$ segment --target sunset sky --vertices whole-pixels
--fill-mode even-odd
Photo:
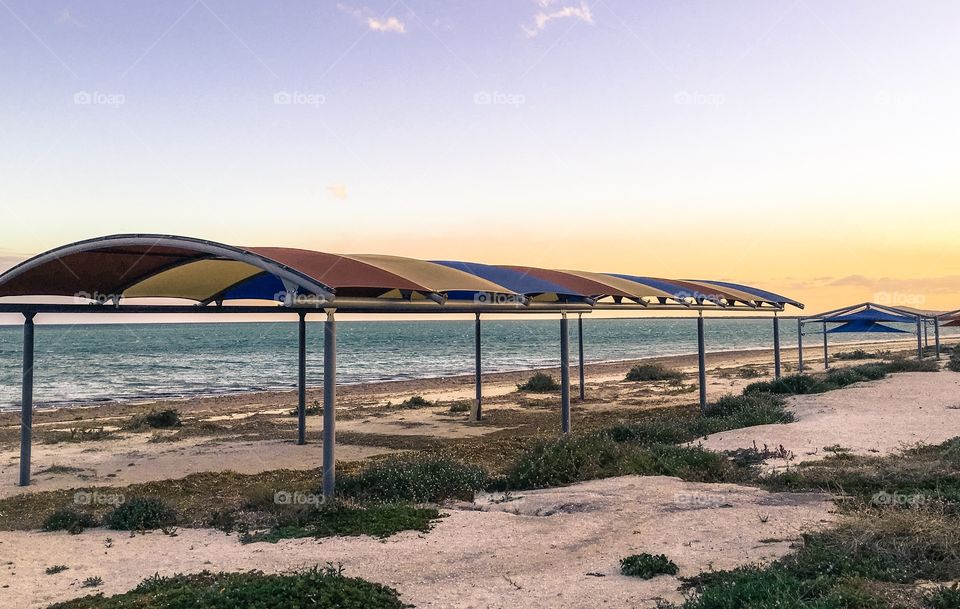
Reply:
[[[960,3],[954,1],[761,0],[744,2],[597,0],[254,2],[171,0],[139,2],[0,0],[0,203],[0,269],[62,243],[118,232],[174,233],[245,245],[283,245],[346,253],[370,252],[676,277],[729,279],[759,285],[805,301],[810,312],[866,300],[939,308],[960,309],[960,78]]]

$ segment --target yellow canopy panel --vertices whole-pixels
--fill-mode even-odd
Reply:
[[[260,268],[240,261],[208,259],[185,264],[159,273],[132,286],[124,291],[123,296],[127,298],[152,297],[181,298],[197,301],[204,301],[241,282],[263,272]]]
[[[377,267],[429,288],[433,292],[440,293],[460,291],[513,294],[513,292],[502,286],[474,275],[442,265],[421,260],[385,255],[359,254],[346,257]]]

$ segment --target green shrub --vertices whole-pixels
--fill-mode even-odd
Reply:
[[[560,385],[552,376],[538,371],[525,382],[517,385],[518,390],[522,391],[540,393],[552,392],[560,390]]]
[[[650,579],[658,575],[676,575],[678,571],[678,566],[674,563],[663,554],[657,555],[653,555],[646,553],[636,555],[632,555],[620,560],[621,573],[627,576],[638,577],[644,579]]]
[[[823,374],[813,375],[798,374],[784,377],[778,380],[752,383],[745,388],[744,394],[766,393],[783,394],[808,394],[821,393],[845,387],[855,383],[883,379],[887,374],[905,372],[931,372],[939,369],[935,361],[929,360],[924,361],[903,359],[898,359],[889,362],[869,364],[846,368],[832,369]]]
[[[136,531],[156,529],[176,524],[176,512],[161,499],[150,497],[132,499],[116,507],[107,516],[105,522],[111,529]]]
[[[785,376],[780,379],[772,381],[762,381],[749,384],[743,391],[744,395],[760,393],[785,394],[798,394],[817,393],[821,385],[814,376],[802,374]]]
[[[65,565],[53,565],[45,569],[45,574],[52,575],[60,573],[69,569],[69,567]]]
[[[343,476],[338,480],[338,492],[343,496],[367,502],[384,503],[410,502],[415,503],[438,503],[449,499],[472,500],[476,491],[485,487],[489,478],[483,468],[443,456],[423,455],[390,457],[372,464],[357,473]]]
[[[960,349],[953,349],[949,360],[947,366],[949,370],[956,372],[960,372]]]
[[[449,412],[456,414],[470,412],[472,407],[470,403],[465,401],[459,401],[452,404],[449,408]]]
[[[75,510],[70,508],[56,510],[46,518],[42,526],[42,530],[47,531],[66,531],[71,534],[80,534],[87,528],[98,526],[98,523],[92,514]]]
[[[242,543],[263,542],[276,542],[282,539],[309,537],[319,538],[338,536],[352,536],[367,535],[380,538],[385,538],[402,531],[412,531],[428,532],[432,526],[433,521],[440,518],[440,512],[434,508],[425,508],[399,504],[379,505],[364,508],[337,503],[332,505],[323,505],[314,510],[292,514],[290,519],[264,533],[246,534],[241,537]]]
[[[434,404],[420,395],[415,395],[399,403],[399,407],[407,409],[417,409],[435,405]]]
[[[939,371],[939,367],[935,360],[927,359],[923,360],[911,359],[897,359],[881,364],[888,373],[911,372],[935,372]]]
[[[90,596],[52,605],[49,609],[171,609],[175,608],[210,609],[230,609],[253,607],[260,609],[286,609],[293,607],[316,609],[402,609],[409,606],[401,602],[396,591],[383,585],[344,576],[341,569],[328,566],[290,574],[267,574],[257,571],[238,573],[213,573],[206,571],[197,574],[163,577],[156,575],[145,580],[134,590],[110,597]]]
[[[960,609],[960,588],[957,583],[949,587],[942,586],[926,594],[923,599],[924,605],[927,609]]]
[[[859,348],[852,351],[836,353],[832,357],[832,359],[839,360],[857,360],[870,359],[876,356],[862,349]]]
[[[150,427],[157,428],[169,428],[181,426],[182,424],[179,413],[176,409],[163,409],[165,410],[152,411],[145,416],[145,421]]]
[[[635,382],[642,381],[664,381],[679,382],[683,377],[683,373],[678,370],[669,369],[660,364],[640,364],[632,367],[628,372],[626,376],[626,380]]]

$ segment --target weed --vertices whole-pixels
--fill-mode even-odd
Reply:
[[[621,573],[627,576],[638,577],[642,579],[650,579],[658,575],[675,575],[679,572],[677,565],[663,554],[653,555],[646,553],[629,556],[620,560]]]
[[[105,522],[111,529],[135,531],[157,529],[173,525],[176,521],[176,513],[164,501],[153,497],[140,497],[131,499],[116,507],[107,515]]]
[[[342,496],[365,502],[384,503],[410,502],[415,503],[437,503],[450,499],[472,500],[475,492],[485,487],[489,478],[482,467],[467,464],[442,455],[414,455],[389,457],[369,465],[359,472],[342,476],[338,482],[338,491]]]
[[[81,512],[70,508],[56,510],[46,518],[42,526],[42,530],[47,531],[66,531],[71,534],[80,534],[87,528],[94,527],[99,525],[93,515],[85,512]]]
[[[660,364],[639,364],[632,367],[628,372],[625,380],[634,382],[645,381],[666,381],[677,382],[681,381],[683,377],[683,373],[678,370],[673,369],[669,369]]]
[[[541,372],[537,372],[525,382],[517,385],[518,391],[541,393],[560,391],[560,384],[550,375]]]
[[[60,573],[64,571],[68,570],[69,567],[65,565],[55,565],[49,567],[45,569],[45,574],[52,575]]]

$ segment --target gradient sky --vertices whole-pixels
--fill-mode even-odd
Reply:
[[[811,312],[869,299],[933,307],[960,308],[959,220],[960,2],[772,0],[728,2],[602,0],[247,2],[173,0],[132,2],[0,0],[0,268],[46,249],[83,238],[119,232],[175,233],[246,245],[290,245],[337,252],[372,252],[666,276],[726,278],[761,285],[806,301]]]

